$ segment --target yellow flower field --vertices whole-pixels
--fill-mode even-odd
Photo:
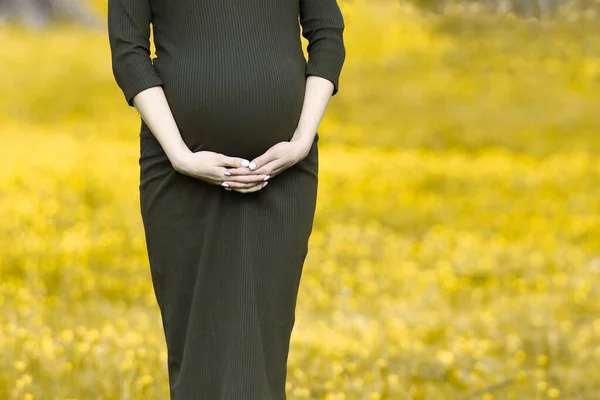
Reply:
[[[288,398],[329,400],[478,399],[600,399],[600,71],[600,29],[594,21],[548,24],[451,12],[445,16],[426,15],[396,2],[342,1],[346,24],[347,62],[340,81],[340,94],[333,98],[320,131],[321,174],[317,215],[301,286],[288,370]],[[104,33],[60,25],[45,34],[26,32],[17,27],[2,27],[3,57],[0,66],[0,315],[0,399],[55,400],[167,399],[166,351],[159,315],[152,290],[138,201],[139,116],[125,102],[111,75],[108,42]]]

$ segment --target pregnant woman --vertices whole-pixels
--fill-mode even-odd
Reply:
[[[337,93],[339,76],[346,56],[343,38],[344,21],[336,0],[108,0],[108,30],[114,77],[128,104],[140,114],[140,204],[153,285],[161,315],[167,345],[170,394],[172,400],[285,400],[286,369],[298,291],[316,206],[318,174],[318,127],[330,98]],[[152,28],[157,58],[150,59],[150,23]],[[308,61],[301,50],[301,35],[308,40]]]

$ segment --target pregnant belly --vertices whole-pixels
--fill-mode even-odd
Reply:
[[[305,80],[304,59],[293,61],[290,57],[277,61],[277,57],[259,58],[255,56],[251,59],[212,59],[212,62],[178,60],[167,64],[154,62],[163,81],[166,97],[183,139],[192,151],[209,150],[236,157],[253,158],[261,154],[274,144],[291,138],[299,120],[304,96]]]

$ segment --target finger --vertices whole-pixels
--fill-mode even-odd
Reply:
[[[249,167],[242,167],[240,168],[226,168],[226,172],[231,176],[250,175],[256,175],[256,173],[248,168]]]
[[[237,157],[232,157],[224,155],[221,155],[219,161],[221,166],[237,168],[247,168],[249,165],[249,161],[245,159]]]
[[[271,176],[267,175],[262,174],[264,175],[249,175],[231,176],[227,176],[225,180],[223,180],[227,183],[232,182],[246,183],[250,183],[254,184],[262,182],[266,180]]]
[[[274,176],[279,168],[283,166],[283,161],[280,159],[274,159],[261,167],[261,168],[258,169],[253,171],[253,173],[263,175],[267,175]]]
[[[242,193],[247,193],[256,192],[264,188],[268,183],[269,182],[263,182],[265,183],[258,184],[253,186],[249,188],[246,188],[232,189],[232,191],[236,191]]]
[[[216,184],[220,184],[230,177],[227,171],[227,168],[221,167],[217,167],[213,169],[215,170],[214,171],[210,177],[210,179],[216,182]]]
[[[278,158],[278,155],[276,151],[271,150],[267,150],[264,154],[256,158],[250,162],[248,168],[252,171],[256,171],[262,167],[266,164]]]
[[[216,169],[202,173],[192,172],[184,174],[191,178],[198,179],[208,183],[213,184],[220,185],[226,177],[219,170],[215,168]]]
[[[254,182],[250,182],[246,183],[244,182],[226,181],[221,184],[222,186],[234,189],[245,189],[253,187],[254,186],[262,184],[260,183]]]

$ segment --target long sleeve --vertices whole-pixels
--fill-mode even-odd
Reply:
[[[156,71],[150,57],[150,25],[152,14],[149,0],[108,0],[108,31],[112,62],[112,69],[115,80],[122,91],[128,104],[133,107],[133,98],[142,91],[151,87],[164,84]]]
[[[306,75],[316,75],[330,80],[334,86],[333,96],[338,92],[339,84],[339,78],[345,60],[346,52],[343,37],[343,33],[345,26],[342,14],[336,0],[300,0],[299,7],[299,14],[303,37],[307,39],[308,43],[307,49],[308,57]]]

